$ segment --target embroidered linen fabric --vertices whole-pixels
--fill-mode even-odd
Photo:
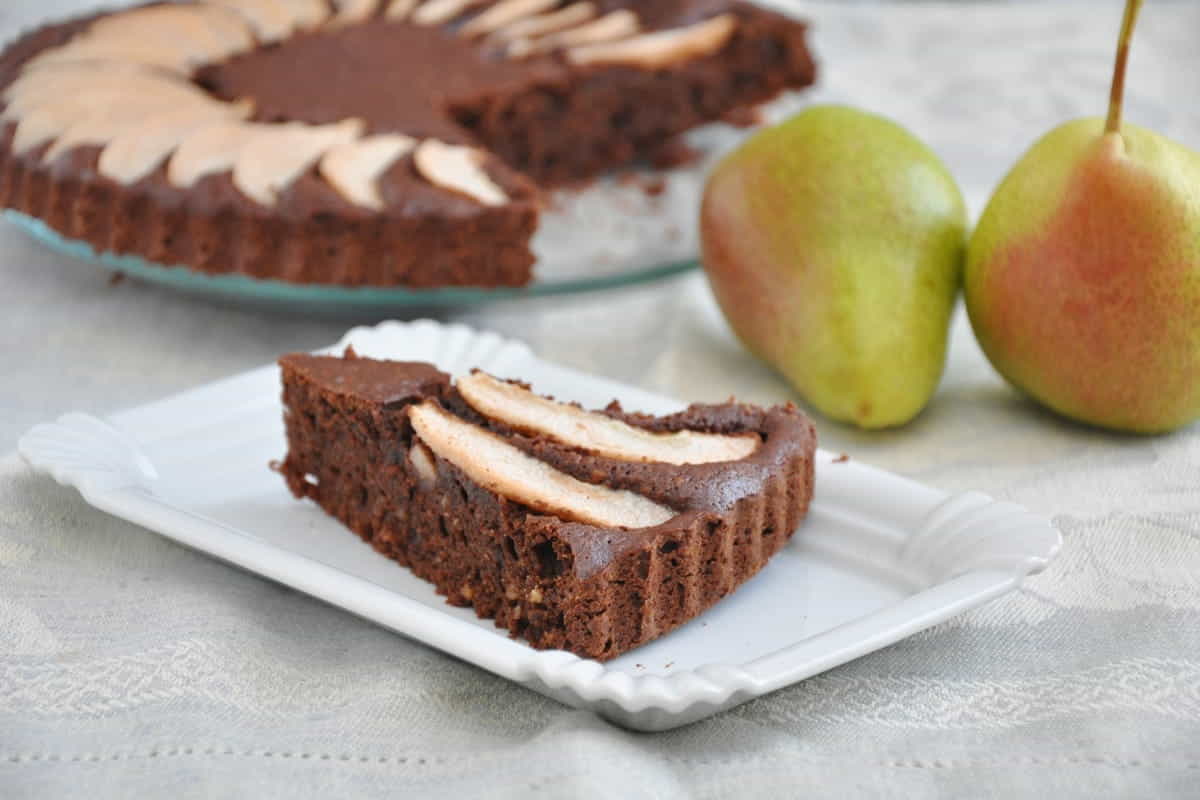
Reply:
[[[655,736],[625,732],[292,591],[203,557],[96,510],[11,456],[0,459],[0,797],[509,797],[932,796],[1195,797],[1200,774],[1200,427],[1157,438],[1122,437],[1074,426],[1036,409],[1003,385],[982,357],[960,312],[945,379],[930,409],[906,430],[867,436],[820,421],[823,446],[950,490],[978,489],[1052,516],[1066,539],[1061,558],[1019,592],[870,656],[687,728]],[[826,72],[814,99],[843,100],[891,114],[930,140],[957,173],[976,213],[991,186],[1036,136],[1064,118],[1102,112],[1119,3],[1092,4],[900,5],[883,7],[804,2]],[[139,285],[108,286],[102,272],[45,252],[7,226],[0,228],[0,330],[3,334],[0,446],[9,450],[26,427],[74,408],[104,413],[268,362],[281,352],[330,344],[353,322],[226,307]],[[783,382],[746,356],[729,334],[698,274],[658,286],[459,312],[450,317],[526,340],[545,358],[688,399],[772,402],[794,397]],[[1200,149],[1200,117],[1185,99],[1200,63],[1193,41],[1200,10],[1191,2],[1149,4],[1133,54],[1128,117]],[[5,6],[0,15],[4,35],[74,6],[60,2]]]

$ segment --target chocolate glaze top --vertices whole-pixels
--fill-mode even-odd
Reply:
[[[566,66],[549,57],[521,60],[509,59],[441,26],[429,27],[377,19],[360,24],[296,35],[283,46],[261,48],[200,70],[195,81],[220,98],[231,101],[251,97],[255,103],[254,120],[269,122],[298,120],[319,125],[357,117],[366,121],[369,133],[396,132],[420,138],[431,137],[458,144],[473,144],[468,134],[453,120],[453,108],[488,94],[514,91],[529,84],[554,83],[565,79]]]
[[[297,353],[285,355],[279,359],[280,365],[292,369],[329,392],[365,403],[389,408],[444,395],[449,385],[449,376],[428,363],[383,361],[359,357],[348,347],[344,358]]]

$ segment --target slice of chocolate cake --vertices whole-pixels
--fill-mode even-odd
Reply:
[[[292,354],[281,358],[288,453],[280,468],[293,494],[312,499],[383,553],[432,583],[453,605],[467,606],[540,649],[557,648],[605,661],[671,630],[702,612],[758,571],[787,542],[807,510],[812,495],[815,434],[811,422],[791,405],[766,409],[740,404],[700,405],[663,417],[626,413],[615,403],[596,413],[536,395],[526,386],[477,372],[456,381],[428,364],[372,360],[347,351],[345,358]]]

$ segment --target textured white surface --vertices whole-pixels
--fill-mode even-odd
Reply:
[[[869,435],[819,422],[823,445],[953,492],[976,488],[1054,517],[1066,540],[1062,556],[1013,595],[860,660],[688,728],[654,736],[627,733],[325,605],[205,558],[87,507],[77,495],[9,460],[0,469],[0,797],[340,797],[369,796],[780,797],[800,793],[841,797],[1192,797],[1200,777],[1200,427],[1159,438],[1121,437],[1072,426],[1031,407],[1007,389],[981,357],[960,314],[944,382],[927,413],[903,431]],[[962,181],[973,207],[1036,136],[1068,117],[1101,113],[1119,2],[871,7],[804,3],[819,18],[816,41],[826,66],[820,97],[845,99],[892,114],[932,142]],[[215,306],[130,283],[110,288],[100,271],[47,253],[0,227],[0,377],[0,446],[11,447],[26,427],[80,406],[107,413],[261,364],[284,350],[319,347],[339,336],[348,323]],[[526,340],[547,359],[685,399],[792,399],[782,381],[746,356],[729,335],[698,275],[657,287],[499,306],[453,317]],[[1200,3],[1158,0],[1148,3],[1133,54],[1129,117],[1200,149],[1200,112],[1195,104]],[[78,6],[57,0],[0,7],[4,30]]]

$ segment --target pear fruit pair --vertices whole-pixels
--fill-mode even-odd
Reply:
[[[835,419],[870,428],[902,424],[920,411],[935,389],[945,358],[947,329],[962,271],[965,217],[957,187],[936,157],[904,130],[880,118],[847,109],[815,108],[752,138],[717,167],[706,188],[701,215],[702,252],[714,294],[736,333],[748,347],[778,369],[818,410]],[[1104,427],[1137,432],[1169,431],[1200,417],[1200,156],[1151,132],[1120,121],[1127,49],[1142,0],[1127,0],[1107,120],[1077,120],[1054,130],[1033,146],[998,187],[968,244],[964,281],[967,310],[977,338],[994,367],[1014,386],[1067,417]]]

